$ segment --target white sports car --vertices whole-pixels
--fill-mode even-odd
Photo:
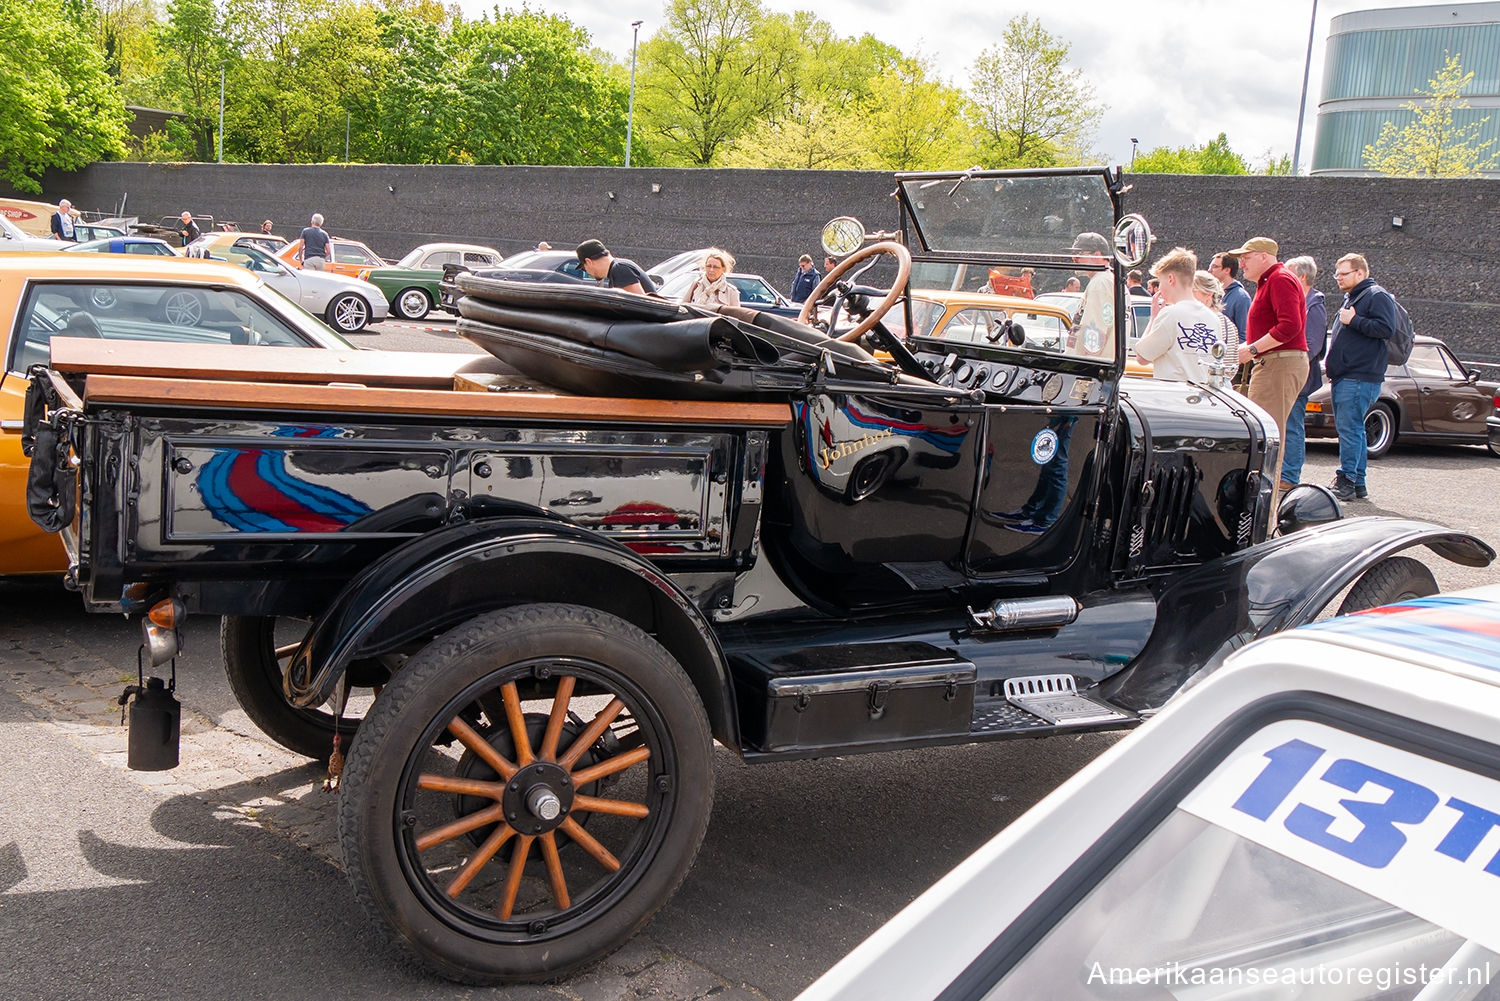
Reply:
[[[389,312],[388,302],[381,290],[371,283],[343,275],[292,268],[257,247],[231,245],[214,248],[228,261],[240,264],[259,275],[272,287],[310,312],[322,316],[329,325],[343,335],[358,332],[371,323],[385,319]]]
[[[1329,999],[1493,999],[1500,995],[1500,585],[1415,599],[1306,626],[1249,645],[1024,815],[911,904],[808,989],[798,1001],[1014,999],[1021,1001]]]

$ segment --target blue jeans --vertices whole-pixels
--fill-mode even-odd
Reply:
[[[1332,384],[1332,397],[1339,444],[1340,470],[1345,480],[1357,486],[1365,483],[1367,460],[1367,442],[1364,425],[1365,417],[1378,398],[1381,383],[1343,379]]]
[[[1301,472],[1305,457],[1305,413],[1309,395],[1298,395],[1288,415],[1283,457],[1283,463],[1280,477],[1282,481],[1295,485],[1299,483]]]

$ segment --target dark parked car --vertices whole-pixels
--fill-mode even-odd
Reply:
[[[458,314],[457,301],[463,294],[453,283],[457,274],[472,273],[509,280],[578,282],[593,284],[595,280],[586,273],[578,261],[574,251],[549,250],[518,253],[505,259],[503,266],[475,270],[461,264],[443,264],[443,276],[439,285],[439,308],[452,314]]]
[[[1389,366],[1378,399],[1366,415],[1365,426],[1370,458],[1382,457],[1397,442],[1452,444],[1487,444],[1492,452],[1500,456],[1500,441],[1488,431],[1487,422],[1500,406],[1500,384],[1480,381],[1478,373],[1467,370],[1442,340],[1419,335],[1406,365]],[[1330,386],[1326,383],[1309,398],[1305,422],[1308,439],[1337,439]]]

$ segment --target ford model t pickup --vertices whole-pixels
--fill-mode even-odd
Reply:
[[[709,311],[606,289],[462,278],[461,332],[497,358],[492,367],[440,381],[368,354],[215,347],[161,361],[121,344],[60,340],[31,380],[32,512],[66,537],[73,582],[90,608],[143,614],[149,663],[168,664],[183,614],[220,614],[229,681],[248,714],[275,740],[317,758],[344,753],[339,834],[354,895],[411,955],[439,974],[475,982],[557,978],[620,945],[669,899],[689,868],[709,820],[715,740],[750,762],[1131,727],[1237,646],[1320,615],[1436,590],[1431,573],[1400,551],[1419,545],[1465,565],[1486,566],[1494,552],[1476,538],[1417,521],[1340,519],[1332,497],[1307,486],[1278,501],[1276,424],[1244,398],[1216,386],[1126,379],[1120,268],[1144,260],[1151,240],[1143,219],[1120,216],[1114,170],[897,176],[901,231],[868,238],[854,219],[829,224],[827,249],[844,256],[796,321],[740,308]],[[133,696],[132,758],[146,768],[176,762],[170,682],[147,680]],[[1069,322],[1029,329],[1008,297],[978,291],[1025,267],[1038,293],[1082,277],[1085,305]],[[974,318],[954,323],[951,303],[972,294]]]

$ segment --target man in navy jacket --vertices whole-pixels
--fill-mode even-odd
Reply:
[[[1368,263],[1361,254],[1350,253],[1338,260],[1335,277],[1345,296],[1332,329],[1325,370],[1330,382],[1339,444],[1340,465],[1332,487],[1340,501],[1366,497],[1367,443],[1364,426],[1365,416],[1376,401],[1387,370],[1387,342],[1396,329],[1397,317],[1394,299],[1370,278]]]
[[[791,286],[790,299],[793,303],[802,303],[815,290],[822,276],[815,268],[811,256],[804,253],[799,259],[798,268],[793,277]]]

